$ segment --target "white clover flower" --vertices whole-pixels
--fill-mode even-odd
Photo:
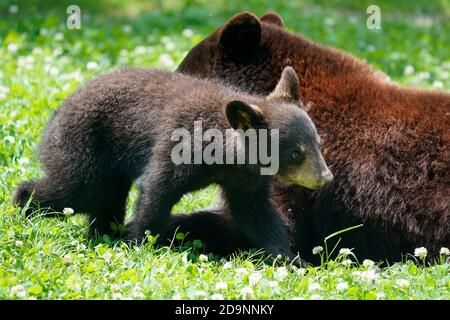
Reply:
[[[443,83],[440,81],[437,80],[433,82],[432,86],[435,88],[440,89],[444,87]]]
[[[407,280],[403,279],[399,279],[396,281],[396,285],[401,288],[406,288],[410,286],[410,282]]]
[[[98,63],[94,61],[91,61],[86,64],[86,68],[89,70],[94,70],[98,68],[99,67]]]
[[[297,270],[297,274],[300,276],[301,276],[305,275],[307,270],[304,268],[300,268]]]
[[[194,295],[198,297],[203,297],[207,296],[207,292],[202,290],[199,290],[195,292]]]
[[[441,255],[450,256],[450,252],[449,248],[443,247],[442,247],[439,252]]]
[[[316,255],[320,253],[324,251],[322,250],[324,250],[322,246],[317,246],[313,248],[312,252],[315,256]]]
[[[311,295],[310,299],[313,300],[320,300],[324,299],[319,295],[317,294],[312,294],[314,295]]]
[[[136,48],[135,46],[134,53],[138,55],[142,55],[146,53],[146,48],[143,46],[137,46]]]
[[[236,268],[236,273],[238,276],[242,276],[248,274],[248,270],[244,268],[238,268],[237,270]]]
[[[145,296],[140,289],[138,290],[135,289],[132,293],[132,297],[136,299],[141,299],[145,298]]]
[[[30,56],[25,56],[27,57],[20,56],[17,60],[17,64],[18,68],[30,70],[33,66],[34,60],[34,57]]]
[[[415,71],[414,67],[411,65],[407,65],[404,70],[404,74],[405,76],[409,76],[413,74]]]
[[[70,264],[72,262],[73,258],[71,254],[66,254],[63,258],[63,259],[66,264]]]
[[[13,43],[9,43],[7,47],[7,49],[9,53],[13,53],[17,52],[19,48],[17,44]]]
[[[194,31],[188,28],[187,28],[182,31],[182,35],[187,38],[190,38],[194,36]]]
[[[167,54],[161,54],[158,60],[158,63],[167,68],[170,68],[175,66],[175,63],[171,57]]]
[[[374,271],[376,270],[369,269],[371,270],[363,271],[355,271],[352,273],[355,277],[360,279],[369,283],[371,283],[375,281],[379,278],[379,275]]]
[[[19,240],[15,241],[15,246],[19,248],[23,246],[23,241],[22,241]]]
[[[176,44],[174,42],[170,41],[171,42],[166,42],[164,46],[165,46],[165,50],[168,51],[172,51],[176,48]]]
[[[231,262],[225,262],[222,268],[226,270],[226,269],[230,269],[233,268],[233,263]]]
[[[450,77],[450,73],[448,71],[442,70],[444,71],[441,71],[439,75],[441,79],[445,80],[449,78]]]
[[[122,28],[122,32],[128,34],[132,32],[133,30],[132,26],[128,25],[124,25]]]
[[[288,273],[287,269],[285,268],[287,267],[278,267],[276,270],[276,274],[275,274],[278,279],[283,279],[287,277]]]
[[[385,298],[385,293],[383,292],[377,292],[376,294],[376,298],[377,300],[381,300]]]
[[[258,284],[262,277],[260,273],[254,273],[249,276],[249,284],[252,286],[256,286]]]
[[[339,282],[336,287],[337,290],[340,291],[346,291],[348,288],[349,287],[347,282],[343,281],[341,282]]]
[[[342,255],[346,256],[351,254],[351,250],[347,248],[343,248],[339,250],[339,254]]]
[[[363,266],[368,268],[374,266],[375,263],[373,263],[375,262],[369,259],[365,259],[363,262]]]
[[[222,294],[216,293],[212,295],[211,298],[213,300],[224,300],[224,296]]]
[[[420,247],[415,249],[414,254],[415,256],[420,258],[422,259],[426,258],[426,257],[428,253],[427,249],[424,247]]]
[[[268,285],[270,288],[275,288],[279,286],[277,285],[279,285],[277,281],[270,281],[269,280]]]
[[[172,300],[181,300],[181,295],[177,294],[176,294],[172,296]]]
[[[198,258],[199,261],[202,262],[207,262],[208,260],[208,256],[204,254],[200,254]]]
[[[245,288],[242,288],[240,292],[244,299],[250,299],[254,297],[254,293],[252,288],[248,287],[243,287]]]
[[[215,287],[217,291],[218,290],[226,290],[228,286],[227,283],[223,282],[218,282]]]
[[[108,251],[104,253],[102,257],[107,264],[110,264],[112,262],[112,258],[113,256],[111,252]]]
[[[63,209],[63,214],[68,215],[72,215],[74,214],[74,210],[71,208],[68,207]]]
[[[54,67],[50,67],[49,72],[50,75],[53,76],[58,76],[60,72],[58,68]]]
[[[4,141],[11,143],[9,144],[14,144],[15,141],[16,143],[16,138],[15,140],[13,136],[7,136],[2,139],[4,140],[6,140]]]
[[[427,71],[422,71],[424,72],[419,72],[418,75],[417,74],[419,80],[428,80],[430,77],[430,73]]]
[[[16,5],[15,4],[11,5],[8,9],[9,13],[13,14],[17,14],[19,10],[19,7]]]
[[[38,55],[42,55],[43,53],[43,49],[39,47],[35,47],[32,51],[33,54]]]
[[[57,47],[52,51],[52,55],[55,57],[60,56],[63,52],[63,48],[61,47]]]
[[[5,86],[0,85],[0,100],[6,99],[7,96],[9,92],[9,88]]]
[[[416,21],[414,21],[417,26],[423,28],[428,28],[432,26],[433,24],[433,20],[427,17],[423,17],[419,16],[414,19]]]
[[[319,291],[321,288],[320,284],[316,283],[310,283],[308,287],[308,290],[311,291]]]
[[[344,267],[346,267],[351,266],[352,262],[350,259],[345,259],[341,262]]]
[[[24,289],[23,285],[18,285],[11,287],[10,291],[10,295],[14,296],[14,295],[18,297],[24,297],[26,295],[26,291]]]
[[[120,285],[116,284],[112,284],[110,287],[112,291],[120,291],[121,287]]]
[[[114,292],[112,295],[112,299],[116,300],[120,300],[123,299],[123,295],[122,294],[118,292]]]
[[[45,28],[41,28],[39,33],[40,33],[41,36],[45,36],[48,35],[48,30]]]
[[[66,74],[64,78],[70,80],[80,81],[83,80],[83,76],[80,70],[78,68],[76,71]]]
[[[60,32],[56,33],[54,37],[56,41],[60,41],[64,39],[64,34]]]
[[[28,165],[30,163],[30,159],[26,157],[23,157],[18,160],[19,165],[24,166]]]
[[[119,57],[117,61],[119,65],[120,64],[127,64],[129,59],[126,57]]]

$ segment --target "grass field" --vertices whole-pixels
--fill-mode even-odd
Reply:
[[[283,16],[287,28],[320,42],[343,49],[365,59],[388,75],[393,81],[417,87],[450,91],[450,1],[318,1],[314,2],[277,0],[247,1],[245,5],[230,1],[136,1],[77,1],[82,13],[81,30],[67,30],[66,25],[66,9],[71,1],[23,1],[3,1],[0,5],[0,299],[267,299],[450,299],[450,266],[444,253],[436,263],[427,265],[412,253],[403,262],[381,269],[370,261],[359,261],[344,249],[336,261],[325,261],[320,267],[301,269],[291,266],[272,265],[248,253],[237,254],[225,261],[219,257],[203,255],[201,242],[187,243],[183,249],[153,248],[150,243],[140,247],[128,248],[123,244],[113,244],[107,237],[99,244],[89,244],[86,235],[87,222],[81,214],[62,219],[25,218],[19,210],[11,205],[11,196],[19,181],[42,176],[37,156],[37,148],[47,121],[63,99],[95,75],[126,66],[157,67],[173,71],[189,49],[232,15],[243,10],[249,10],[261,15],[273,9]],[[173,211],[188,212],[216,204],[217,189],[211,188],[184,197]],[[380,4],[382,15],[382,30],[374,31],[366,28],[367,4]],[[136,195],[135,190],[130,197],[128,211],[130,216]]]

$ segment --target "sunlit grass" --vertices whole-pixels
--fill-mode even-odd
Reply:
[[[65,98],[90,78],[113,69],[129,66],[152,67],[174,70],[189,49],[236,12],[249,9],[260,15],[274,9],[282,15],[288,28],[320,42],[344,49],[366,60],[398,82],[424,88],[450,90],[449,20],[442,17],[449,12],[444,2],[418,1],[419,12],[403,2],[399,4],[402,10],[396,10],[390,2],[381,2],[383,30],[374,32],[365,27],[365,9],[354,3],[345,2],[343,8],[335,1],[326,6],[324,0],[312,5],[302,1],[250,1],[245,3],[184,1],[134,1],[128,2],[113,1],[111,7],[117,10],[103,10],[106,1],[79,1],[84,17],[81,30],[67,30],[65,26],[65,1],[50,1],[44,6],[33,9],[32,1],[19,5],[16,14],[8,11],[13,2],[3,1],[0,8],[0,298],[76,299],[170,299],[174,298],[191,299],[251,299],[450,299],[450,265],[445,251],[431,267],[412,255],[406,260],[380,270],[376,262],[359,261],[344,249],[335,261],[326,257],[334,248],[315,249],[323,261],[320,267],[304,269],[265,260],[254,252],[239,253],[223,262],[220,257],[204,256],[203,247],[198,241],[179,249],[154,248],[151,243],[131,249],[120,243],[90,244],[86,237],[87,222],[83,216],[72,216],[61,219],[25,218],[21,211],[11,205],[11,196],[17,184],[22,180],[40,177],[42,173],[37,156],[38,143],[50,116]],[[173,212],[188,212],[217,205],[217,187],[210,187],[202,191],[187,195],[174,207]],[[130,217],[136,198],[136,189],[132,190],[127,211]]]

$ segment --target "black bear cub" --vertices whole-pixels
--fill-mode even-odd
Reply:
[[[280,180],[316,189],[331,181],[332,175],[324,161],[320,149],[322,143],[310,118],[299,106],[298,80],[294,69],[286,67],[276,88],[268,97],[253,96],[229,87],[215,81],[198,79],[190,76],[156,70],[132,69],[119,71],[98,77],[69,97],[57,111],[47,128],[39,151],[46,175],[42,180],[23,182],[18,188],[13,200],[23,208],[32,196],[27,215],[39,208],[48,208],[60,213],[66,206],[89,215],[91,236],[112,232],[112,223],[123,224],[127,197],[132,181],[140,177],[140,193],[134,219],[127,225],[127,240],[143,240],[146,229],[163,237],[172,207],[184,194],[216,182],[223,191],[225,206],[235,220],[238,229],[269,254],[293,258],[285,224],[269,199],[271,175],[261,175],[261,170],[269,166],[258,158],[256,162],[250,163],[250,139],[245,130],[254,129],[261,138],[261,129],[278,131],[277,142],[271,134],[270,141],[265,147],[273,154],[278,142],[278,168],[276,175]],[[210,154],[219,161],[208,164],[195,160],[199,146],[195,146],[195,122],[201,123],[202,130],[215,129],[227,136]],[[172,138],[175,131],[181,129],[194,137],[194,148],[190,141],[180,153],[183,159],[194,159],[194,163],[174,163],[173,154],[179,143]],[[232,164],[223,161],[233,142],[236,150],[244,150],[244,162]],[[200,141],[200,151],[207,148],[206,142],[219,142],[219,136]]]

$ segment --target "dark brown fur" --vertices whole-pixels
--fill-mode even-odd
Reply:
[[[281,96],[251,96],[214,81],[201,80],[186,75],[155,70],[131,69],[111,73],[97,78],[69,97],[57,111],[47,128],[41,146],[40,159],[44,167],[46,176],[42,180],[26,182],[20,185],[14,197],[14,202],[24,207],[34,191],[33,200],[27,211],[27,215],[39,207],[52,209],[59,213],[65,206],[88,214],[91,222],[91,235],[112,233],[111,223],[123,224],[126,200],[132,181],[140,177],[140,193],[135,218],[127,226],[127,239],[141,241],[146,230],[164,237],[167,220],[173,205],[186,193],[216,183],[222,186],[225,203],[224,210],[232,215],[237,229],[258,246],[275,256],[279,254],[293,258],[283,217],[276,210],[270,199],[271,176],[262,176],[259,171],[260,165],[181,164],[176,166],[171,160],[171,151],[176,142],[170,140],[174,129],[184,128],[193,134],[194,121],[202,121],[204,130],[215,128],[223,133],[228,129],[248,126],[252,128],[280,129],[280,140],[296,146],[310,136],[297,134],[313,123],[298,107],[300,102],[294,102],[283,99],[287,92],[275,91]],[[286,68],[286,83],[295,82],[292,96],[297,96],[297,80],[294,70]],[[287,174],[297,166],[286,162],[280,163],[280,174]],[[280,148],[280,158],[284,151]]]
[[[354,247],[359,258],[399,260],[402,254],[411,253],[418,245],[427,247],[431,256],[435,256],[441,246],[450,247],[450,94],[407,88],[388,82],[367,64],[348,54],[315,43],[285,30],[279,17],[271,14],[259,19],[248,12],[236,16],[194,48],[180,65],[178,71],[205,77],[218,77],[251,92],[266,94],[273,89],[284,66],[292,64],[299,77],[303,101],[311,105],[309,112],[325,142],[323,153],[335,176],[335,181],[324,189],[313,191],[298,187],[286,188],[274,183],[275,200],[284,215],[292,217],[296,227],[292,232],[293,248],[311,261],[311,247],[323,243],[324,237],[336,231],[362,223],[363,227],[342,235],[341,247]],[[199,217],[183,215],[172,217],[172,226],[189,226],[192,238],[205,239],[207,247],[215,248],[221,242],[220,253],[251,246],[248,241],[241,241],[241,235],[235,234],[234,240],[230,240],[233,233],[232,225],[225,231],[230,220],[225,216],[204,212],[199,214],[204,220],[216,220],[217,230],[208,225],[208,234],[195,228],[202,228]],[[242,42],[247,47],[242,55],[235,54]],[[195,218],[195,227],[189,222]]]

